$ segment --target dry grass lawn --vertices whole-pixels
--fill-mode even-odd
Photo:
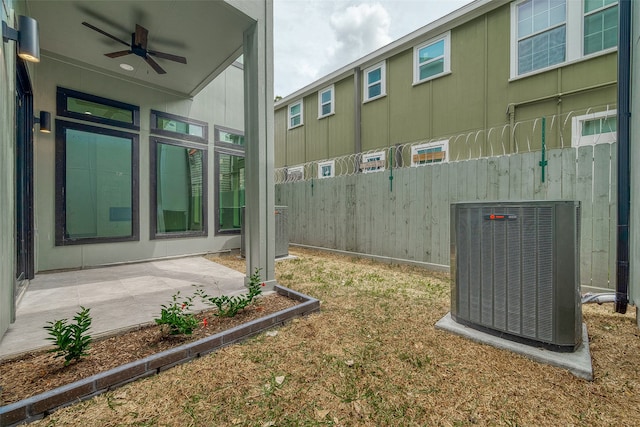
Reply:
[[[469,341],[434,328],[436,321],[449,311],[449,276],[433,274],[419,268],[379,264],[371,261],[299,250],[294,252],[300,258],[277,263],[277,279],[282,284],[322,300],[321,313],[295,321],[277,330],[277,335],[263,334],[240,345],[231,346],[204,358],[59,411],[34,425],[41,426],[322,426],[465,426],[469,425],[544,426],[640,426],[640,334],[633,315],[613,315],[611,306],[586,306],[583,313],[589,329],[595,380],[590,383],[558,368],[542,365],[511,353]],[[245,271],[235,257],[216,259],[220,262]]]

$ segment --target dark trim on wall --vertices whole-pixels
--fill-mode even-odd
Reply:
[[[55,246],[61,246],[134,241],[139,241],[139,138],[137,134],[56,119],[55,153]],[[131,235],[127,236],[104,238],[106,237],[72,239],[67,237],[66,226],[66,197],[65,193],[66,185],[66,129],[71,129],[80,131],[112,136],[131,140]]]
[[[203,121],[155,110],[151,110],[150,117],[150,132],[156,135],[160,135],[171,138],[178,138],[184,140],[208,144],[208,123]],[[184,123],[197,125],[203,127],[203,137],[165,130],[157,127],[158,118],[165,118],[171,120],[179,121]]]
[[[155,136],[149,136],[150,179],[149,196],[150,202],[150,240],[172,239],[179,238],[208,237],[208,147],[199,143],[171,139],[167,139]],[[186,231],[157,233],[157,144],[158,143],[165,144],[179,147],[196,149],[203,152],[202,165],[202,204],[203,208],[202,215],[203,219],[202,230],[198,231]]]
[[[114,100],[61,87],[57,87],[56,101],[57,115],[60,116],[117,127],[135,130],[140,130],[140,108],[134,105]],[[69,97],[130,111],[132,114],[132,122],[128,123],[116,120],[111,120],[106,118],[85,114],[78,113],[67,109],[67,100]]]

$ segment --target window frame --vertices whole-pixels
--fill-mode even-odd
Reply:
[[[603,12],[608,9],[614,8],[618,8],[618,15],[619,13],[619,1],[615,1],[615,2],[608,5],[605,5],[597,9],[587,12],[584,11],[584,5],[587,0],[583,0],[582,5],[582,20],[581,35],[582,47],[581,52],[584,57],[589,57],[593,55],[598,55],[605,51],[611,51],[614,47],[608,48],[604,48],[600,50],[590,53],[585,53],[585,21],[588,16],[594,15]],[[616,47],[618,46],[619,40],[617,40]]]
[[[304,181],[304,166],[294,166],[292,167],[287,167],[286,172],[286,182],[293,182]],[[301,174],[300,178],[294,179],[290,179],[292,173],[299,173]]]
[[[66,246],[105,243],[140,241],[139,224],[139,203],[140,199],[139,190],[139,135],[133,133],[64,120],[56,119],[55,144],[55,246]],[[112,136],[131,140],[131,235],[127,236],[110,237],[66,238],[66,134],[67,129],[96,134]]]
[[[318,179],[322,179],[331,178],[335,177],[335,160],[326,160],[328,161],[318,162],[317,172],[318,178]],[[322,176],[322,168],[325,166],[329,166],[331,167],[331,171],[330,175],[326,176]]]
[[[171,138],[175,138],[195,142],[204,143],[204,144],[208,143],[208,123],[204,121],[194,119],[152,109],[150,112],[150,134],[159,135]],[[200,126],[203,128],[203,136],[201,137],[195,135],[191,135],[159,128],[158,123],[158,118],[162,118]]]
[[[511,27],[510,44],[510,81],[517,80],[542,73],[595,57],[609,54],[618,50],[618,45],[600,51],[585,55],[584,50],[584,1],[576,1],[566,0],[565,31],[565,58],[562,62],[546,67],[519,74],[518,69],[518,36],[517,7],[521,4],[530,0],[519,0],[511,3],[510,8]]]
[[[149,139],[150,195],[150,240],[158,240],[179,238],[204,237],[208,236],[208,147],[192,141],[179,140],[164,138],[159,136],[151,135]],[[199,231],[188,231],[170,232],[158,233],[157,228],[157,153],[156,147],[158,143],[180,147],[197,149],[203,152],[202,165],[202,206],[203,228]]]
[[[220,158],[220,154],[228,155],[246,158],[245,146],[241,145],[231,144],[225,141],[219,141],[220,131],[237,135],[246,136],[243,131],[216,125],[214,128],[214,189],[214,235],[240,235],[243,229],[219,229],[220,217],[220,179],[218,167]]]
[[[304,103],[302,99],[287,105],[288,119],[288,130],[294,129],[300,127],[304,125]],[[301,106],[300,107],[300,112],[292,116],[291,109],[297,105]],[[292,126],[291,121],[292,117],[297,117],[298,115],[300,119],[300,123],[296,124],[297,125]]]
[[[386,151],[378,151],[378,152],[362,154],[360,164],[360,171],[363,173],[373,173],[382,171],[386,170]],[[377,164],[375,169],[367,168],[366,165],[370,158],[375,158],[379,156],[379,159],[375,161]]]
[[[411,146],[411,167],[415,167],[429,165],[447,163],[449,162],[449,139],[444,139],[446,140],[442,140],[419,144]],[[436,162],[420,163],[415,161],[415,156],[419,155],[418,150],[423,149],[433,148],[434,147],[443,147],[444,157],[441,162]]]
[[[451,52],[450,31],[443,34],[414,47],[413,54],[414,75],[413,76],[413,85],[417,85],[423,83],[445,76],[451,73]],[[419,54],[420,50],[438,43],[444,41],[444,52],[442,56],[433,59],[423,64],[419,64]],[[444,58],[443,65],[443,71],[423,79],[420,79],[420,66],[436,61],[441,58]]]
[[[319,91],[318,92],[318,120],[335,114],[335,89],[334,84],[330,86],[325,88]],[[326,103],[322,103],[322,94],[326,93],[328,91],[331,95],[330,101]],[[326,114],[322,114],[323,109],[322,108],[325,104],[330,104],[330,111]]]
[[[604,118],[617,117],[617,109],[604,111],[572,117],[572,136],[571,134],[572,147],[578,148],[577,147],[600,144],[611,144],[617,142],[617,129],[613,132],[608,132],[592,135],[582,136],[582,130],[585,122]]]
[[[56,90],[56,107],[57,115],[64,117],[116,127],[138,131],[140,130],[140,107],[135,105],[130,104],[74,90],[58,86]],[[89,114],[83,114],[68,110],[67,105],[68,98],[73,98],[129,111],[133,114],[131,123],[99,117]]]
[[[363,70],[363,103],[370,102],[382,98],[386,96],[386,61],[382,61],[371,66]],[[381,87],[381,92],[377,95],[369,98],[369,88],[378,83],[369,84],[368,79],[368,75],[379,69],[381,70],[381,75],[379,80]]]

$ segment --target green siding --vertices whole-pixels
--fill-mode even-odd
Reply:
[[[335,84],[335,114],[322,120],[325,121],[328,128],[328,142],[329,156],[332,157],[346,155],[354,152],[355,148],[355,139],[354,80],[353,75],[340,81]]]
[[[276,140],[286,133],[287,162],[292,165],[290,155],[305,162],[332,158],[357,152],[354,143],[354,120],[357,108],[361,109],[361,152],[389,147],[393,145],[449,138],[449,159],[458,160],[541,149],[541,118],[557,116],[556,121],[548,120],[546,138],[547,148],[568,147],[571,142],[571,115],[585,114],[588,108],[616,104],[617,52],[584,59],[547,71],[520,78],[510,79],[511,11],[508,3],[483,15],[450,30],[451,56],[451,73],[417,85],[413,85],[413,48],[444,33],[432,33],[416,39],[412,44],[384,59],[386,63],[386,96],[366,103],[354,103],[354,77],[352,73],[335,82],[336,104],[335,115],[317,121],[317,91],[305,97],[305,131],[285,130],[279,125],[276,130]],[[306,152],[303,157],[297,144],[306,145]],[[515,129],[510,128],[511,119],[519,122]],[[331,82],[324,82],[318,89],[326,87]],[[276,120],[287,120],[278,114]],[[510,105],[514,115],[510,117]],[[409,158],[405,150],[405,162]],[[567,120],[562,126],[558,122]]]

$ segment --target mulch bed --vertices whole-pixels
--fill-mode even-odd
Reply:
[[[0,405],[6,405],[116,367],[214,334],[293,306],[299,303],[279,294],[272,294],[260,298],[255,304],[248,307],[231,318],[222,318],[214,315],[215,310],[209,310],[196,315],[200,321],[207,317],[207,326],[200,325],[191,335],[170,336],[164,333],[159,326],[153,325],[97,340],[92,343],[87,357],[66,367],[64,365],[64,358],[55,358],[55,354],[45,351],[28,353],[15,358],[0,362]]]

